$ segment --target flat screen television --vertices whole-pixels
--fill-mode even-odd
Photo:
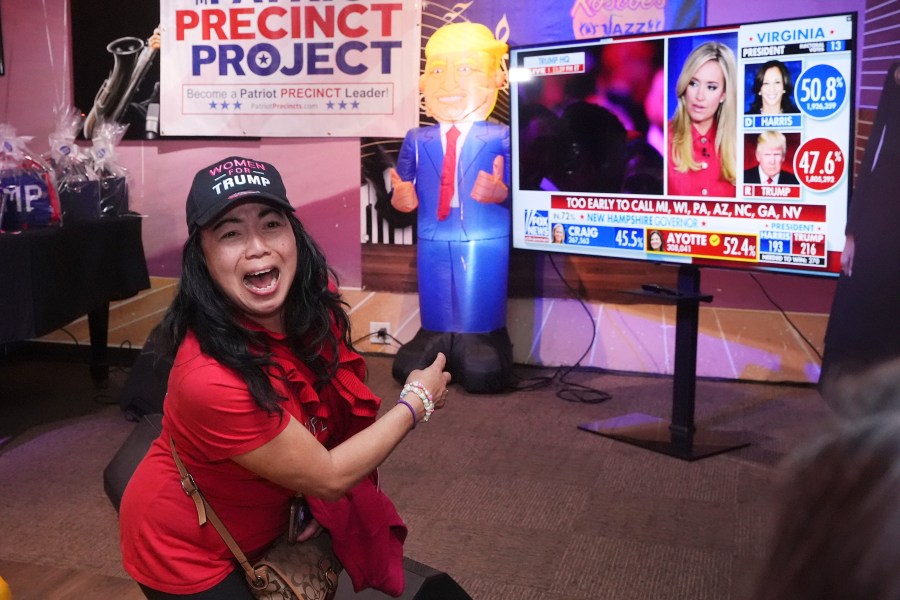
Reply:
[[[856,13],[795,19],[515,47],[510,50],[510,72],[513,248],[679,264],[787,272],[831,277],[838,276],[852,179],[853,131],[855,108]]]

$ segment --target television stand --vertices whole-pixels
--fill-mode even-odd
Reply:
[[[672,410],[671,421],[667,423],[664,419],[641,413],[634,413],[579,425],[579,429],[685,460],[692,461],[747,446],[750,442],[743,432],[713,431],[698,431],[695,426],[696,357],[700,302],[710,302],[713,296],[700,293],[700,269],[693,265],[680,265],[676,291],[651,284],[642,286],[642,290],[633,293],[676,303],[676,331]]]

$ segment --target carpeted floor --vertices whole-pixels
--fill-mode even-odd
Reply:
[[[747,447],[690,463],[577,429],[578,425],[636,412],[670,418],[672,379],[578,371],[567,378],[609,393],[613,398],[598,404],[562,400],[556,395],[562,386],[558,379],[542,389],[495,395],[470,395],[454,387],[448,408],[412,432],[381,468],[383,484],[410,528],[405,555],[450,575],[476,600],[533,600],[644,599],[743,600],[765,546],[773,470],[786,453],[832,423],[832,415],[815,388],[703,381],[697,382],[697,427],[741,431],[753,442]],[[113,403],[127,374],[114,370],[108,390],[96,391],[83,364],[0,360],[0,452],[0,575],[11,584],[15,600],[74,597],[60,587],[35,597],[27,580],[17,578],[23,565],[45,565],[89,577],[127,579],[120,567],[116,513],[103,492],[101,472],[133,427]],[[371,386],[391,404],[400,387],[390,378],[390,357],[369,357]],[[110,597],[89,585],[77,595],[83,600]],[[521,377],[553,376],[552,370],[516,369]]]

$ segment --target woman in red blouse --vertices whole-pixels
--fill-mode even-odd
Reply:
[[[321,251],[294,214],[278,171],[269,163],[231,156],[197,172],[186,204],[189,238],[185,244],[180,289],[161,325],[163,352],[173,356],[161,432],[127,484],[120,508],[120,537],[124,566],[149,599],[253,599],[243,573],[215,528],[198,525],[198,511],[183,490],[169,444],[170,438],[208,501],[251,562],[288,528],[289,504],[298,492],[309,500],[313,518],[298,537],[303,541],[329,526],[336,551],[356,587],[374,587],[381,581],[394,596],[402,592],[402,545],[406,529],[389,500],[375,484],[373,473],[414,426],[445,404],[450,376],[440,353],[430,366],[412,372],[398,403],[378,416],[381,401],[365,384],[366,368],[350,343],[349,320],[333,274]],[[377,516],[385,528],[384,543],[374,548],[340,531],[342,520],[334,518],[345,502],[363,498],[365,506],[351,506],[355,513]]]
[[[735,197],[736,163],[736,70],[734,52],[727,46],[718,42],[706,42],[693,50],[685,62],[676,85],[678,104],[669,126],[667,189],[669,195]]]

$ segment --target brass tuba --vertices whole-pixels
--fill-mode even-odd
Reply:
[[[92,108],[84,122],[83,132],[86,139],[91,139],[95,126],[100,122],[119,121],[125,113],[134,93],[146,75],[158,50],[143,40],[135,37],[122,37],[110,42],[105,49],[113,55],[114,60],[113,69],[98,91]]]

